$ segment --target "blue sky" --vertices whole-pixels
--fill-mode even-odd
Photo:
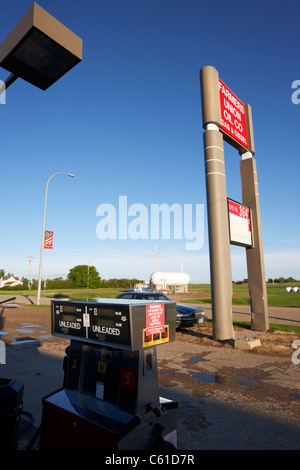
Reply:
[[[225,83],[244,102],[252,106],[259,189],[266,277],[291,276],[300,279],[299,175],[300,171],[300,105],[292,103],[292,83],[300,78],[298,51],[300,6],[298,1],[267,1],[135,0],[39,0],[40,5],[83,39],[83,61],[45,92],[19,79],[7,91],[5,105],[1,105],[0,172],[1,176],[0,267],[20,277],[28,277],[29,265],[28,256],[32,257],[31,276],[37,278],[38,274],[45,189],[48,178],[56,172],[71,172],[75,178],[57,174],[49,183],[46,229],[54,232],[54,250],[44,250],[43,277],[67,276],[70,268],[78,264],[94,265],[102,278],[121,277],[147,279],[155,269],[155,243],[158,251],[158,271],[186,271],[193,282],[210,282],[209,267],[203,141],[199,71],[205,64],[214,66]],[[203,246],[197,250],[186,250],[186,238],[152,239],[150,233],[147,239],[99,239],[96,229],[101,218],[96,209],[103,204],[110,204],[119,215],[119,196],[126,196],[128,207],[139,204],[148,210],[150,224],[151,205],[157,204],[203,206]],[[241,201],[239,166],[240,156],[236,150],[225,143],[225,159],[228,197]],[[31,5],[32,0],[9,0],[2,9],[0,21],[1,42]],[[247,277],[245,248],[231,247],[232,277],[237,280]],[[4,80],[9,73],[0,67],[0,79]],[[128,216],[128,224],[135,218]]]

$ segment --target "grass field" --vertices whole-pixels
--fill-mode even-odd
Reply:
[[[267,286],[268,306],[295,307],[300,307],[300,292],[287,292],[286,288],[289,284],[272,284],[268,283]],[[232,305],[250,305],[250,298],[248,290],[248,284],[244,284],[240,285],[233,284],[233,290]],[[206,293],[210,293],[210,284],[200,284],[198,285],[194,284],[190,290],[192,292]],[[193,302],[198,303],[211,303],[211,297],[207,295],[207,298],[201,298],[200,295],[198,299],[193,299]]]
[[[300,308],[300,292],[287,292],[286,290],[287,284],[282,283],[278,284],[272,284],[268,283],[267,286],[268,306],[295,307]],[[111,288],[112,289],[107,288],[103,289],[91,290],[78,289],[74,290],[70,289],[60,290],[51,290],[41,293],[42,296],[53,297],[54,295],[68,295],[72,297],[85,299],[91,297],[114,298],[123,289]],[[211,291],[210,284],[191,284],[189,287],[189,292],[183,298],[183,300],[187,299],[191,302],[198,303],[211,303]],[[233,284],[233,290],[232,305],[250,305],[250,299],[248,289],[248,284],[239,285]],[[38,291],[30,290],[4,290],[0,289],[0,295],[6,295],[12,297],[16,295],[25,295],[36,296]],[[189,297],[189,294],[193,294],[193,299]],[[197,295],[199,292],[199,298]]]

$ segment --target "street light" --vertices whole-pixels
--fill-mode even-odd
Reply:
[[[17,24],[0,45],[0,66],[10,72],[9,76],[4,82],[0,83],[0,95],[19,77],[41,89],[45,90],[49,87],[82,60],[82,40],[76,35],[43,9],[36,3],[33,4]],[[56,173],[49,178],[46,189],[42,241],[39,275],[37,304],[39,304],[40,294],[44,236],[44,230],[46,210],[46,204],[48,184],[52,177],[60,173]],[[71,174],[63,173],[71,177],[75,176]]]
[[[46,186],[45,199],[44,208],[43,223],[42,234],[42,238],[40,256],[39,274],[38,281],[37,306],[38,305],[40,304],[41,282],[42,274],[43,254],[45,237],[45,226],[46,212],[47,200],[48,186],[51,179],[55,176],[59,174],[64,174],[71,177],[74,177],[74,175],[69,173],[63,172],[58,172],[54,174],[48,179]]]
[[[29,272],[28,285],[28,289],[31,289],[31,259],[35,257],[29,256],[28,255],[29,261]]]
[[[0,66],[11,73],[6,82],[7,88],[15,79],[19,77],[43,90],[45,90],[54,83],[79,62],[82,60],[82,40],[76,35],[43,9],[38,4],[34,3],[0,45]]]

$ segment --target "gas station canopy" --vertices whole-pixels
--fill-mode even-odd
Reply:
[[[0,66],[10,72],[17,77],[19,77],[41,89],[45,90],[54,83],[79,62],[82,60],[82,40],[37,4],[35,2],[19,22],[0,45]]]

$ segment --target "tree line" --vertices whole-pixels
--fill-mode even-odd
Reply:
[[[268,278],[267,283],[291,283],[300,282],[299,280],[297,280],[290,276],[291,277],[286,278],[282,277],[276,278]],[[236,281],[233,281],[234,284],[239,284],[248,283],[248,279],[247,278],[243,278],[245,279],[234,282]]]
[[[292,277],[284,278],[285,277],[281,277],[277,278],[273,278],[275,279],[269,278],[267,282],[270,283],[290,283],[299,282],[299,280],[297,280]]]
[[[94,266],[82,265],[78,265],[70,269],[67,279],[63,279],[63,277],[59,277],[52,279],[43,280],[43,287],[48,290],[51,289],[64,289],[85,288],[89,289],[108,288],[130,288],[138,283],[143,282],[143,280],[135,279],[119,278],[121,279],[114,278],[106,280],[101,278],[98,272]],[[12,287],[3,287],[2,290],[27,290],[29,282],[27,278],[24,277],[19,281],[23,284]],[[38,287],[38,280],[32,279],[30,288],[35,291]],[[4,270],[0,270],[3,277],[5,275]],[[8,274],[12,276],[14,274]]]

